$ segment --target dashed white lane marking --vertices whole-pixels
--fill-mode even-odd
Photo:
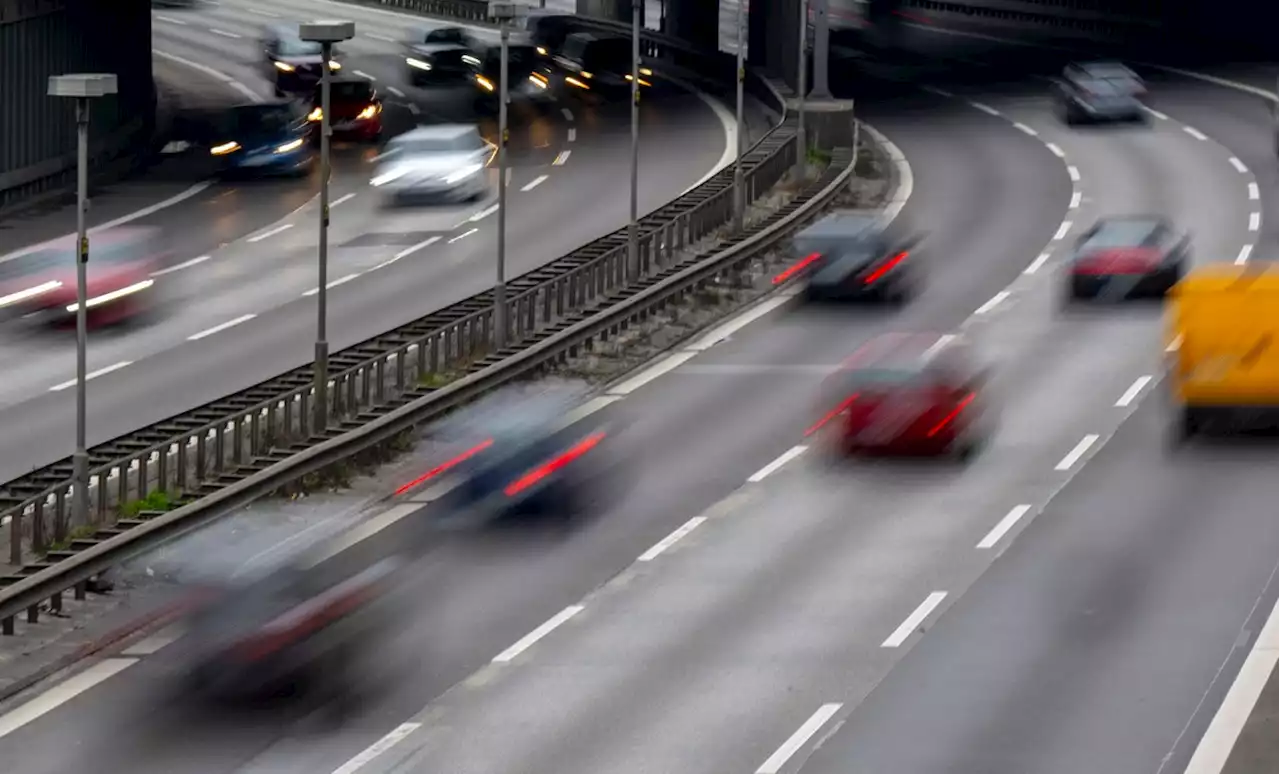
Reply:
[[[990,312],[1011,295],[1010,291],[1002,290],[978,308],[974,313],[976,315],[986,314]]]
[[[0,717],[0,738],[8,735],[54,710],[72,699],[138,662],[137,658],[110,658],[99,662],[70,678],[64,682],[14,709]]]
[[[1072,226],[1072,221],[1066,220],[1061,223],[1053,238],[1054,241],[1060,241],[1066,236]]]
[[[406,722],[397,727],[337,769],[331,774],[354,774],[387,752],[397,744],[420,728],[422,724],[414,722]]]
[[[170,24],[181,26],[186,26],[187,22],[170,16],[158,14],[153,14],[152,18]]]
[[[571,150],[562,150],[553,161],[552,164],[558,166],[565,164],[571,155]]]
[[[1247,184],[1248,198],[1255,201],[1260,198],[1260,193],[1258,184],[1255,182],[1251,182]]]
[[[448,244],[452,244],[478,232],[479,228],[472,228],[448,240]]]
[[[924,622],[943,601],[948,593],[944,591],[934,591],[915,609],[881,645],[882,648],[896,648],[902,645]]]
[[[393,95],[400,98],[404,98],[406,95],[403,91],[395,87],[388,87],[388,91]]]
[[[566,108],[562,108],[561,112],[564,118],[569,121],[574,121],[574,115],[570,109]]]
[[[349,274],[325,284],[326,290],[337,287],[353,280],[359,276],[359,274]],[[304,297],[316,296],[319,292],[319,288],[313,288],[301,294]]]
[[[797,445],[790,449],[749,477],[747,482],[757,483],[763,480],[770,475],[780,469],[792,460],[798,457],[807,450],[807,446],[801,445]]]
[[[258,315],[250,313],[241,316],[234,319],[199,332],[188,337],[188,341],[196,341],[207,337],[236,326],[253,319]]]
[[[1038,136],[1037,130],[1021,122],[1014,122],[1013,126],[1020,131],[1030,136],[1034,137]]]
[[[468,222],[476,222],[485,218],[497,212],[500,205],[494,204],[473,214],[468,218]]]
[[[497,663],[508,663],[530,647],[579,613],[585,608],[581,605],[573,605],[566,608],[538,627],[491,660]]]
[[[256,243],[276,235],[293,228],[293,224],[283,224],[267,231],[246,239],[250,243]]]
[[[1073,182],[1080,182],[1080,173],[1077,167],[1073,165],[1069,165],[1067,168],[1068,175]]]
[[[132,361],[121,361],[112,365],[87,373],[85,379],[88,381],[124,368],[132,364]],[[50,388],[50,391],[61,391],[76,386],[78,379],[71,379],[71,380],[61,383]]]
[[[1166,353],[1176,352],[1180,347],[1183,341],[1183,337],[1182,334],[1178,334],[1165,348]]]
[[[1000,111],[984,103],[973,101],[969,103],[972,107],[994,116],[1001,116]]]
[[[548,179],[548,175],[540,175],[520,188],[521,192],[527,192],[532,190],[544,182]]]
[[[187,269],[202,263],[210,259],[212,255],[202,255],[179,264],[156,271],[151,274],[152,277],[157,277]]]
[[[921,360],[928,361],[935,357],[940,352],[948,346],[955,340],[957,334],[944,334],[938,338],[938,340],[925,351]],[[827,371],[834,370],[828,368]]]
[[[954,93],[947,91],[943,89],[931,86],[922,86],[923,90],[933,94],[947,98],[951,98],[956,97]]]
[[[842,707],[843,703],[828,703],[823,705],[807,720],[756,770],[756,774],[778,774],[803,746],[822,729]]]
[[[376,77],[370,74],[360,70],[353,70],[352,73],[358,77],[364,78],[370,81],[377,81]]]
[[[439,241],[440,236],[434,236],[402,250],[395,254],[394,259],[398,260]]]
[[[1080,205],[1082,201],[1082,191],[1077,190],[1073,191],[1071,199],[1068,206],[1069,209],[1077,209]]]
[[[1050,252],[1043,252],[1022,272],[1025,274],[1035,274],[1048,260],[1050,256]]]
[[[1253,248],[1253,244],[1245,244],[1241,249],[1235,260],[1235,264],[1240,265],[1247,263],[1251,255]]]
[[[1144,106],[1144,110],[1150,115],[1159,120],[1169,120],[1169,116],[1161,112],[1156,110],[1149,107]]]
[[[977,549],[989,549],[995,546],[1033,507],[1029,504],[1020,504],[1011,509],[976,546]]]
[[[1199,141],[1207,141],[1207,136],[1194,127],[1188,126],[1183,126],[1182,128],[1185,133]]]
[[[1099,439],[1099,435],[1095,434],[1089,434],[1084,436],[1080,442],[1055,466],[1055,470],[1060,471],[1065,471],[1069,470],[1096,444]]]
[[[1060,158],[1065,158],[1065,153],[1062,148],[1055,143],[1050,142],[1045,144],[1048,149],[1056,156]]]
[[[281,14],[256,8],[248,8],[249,12],[253,14],[270,18],[279,18]]]
[[[330,203],[330,207],[336,207],[356,197],[356,193],[348,193],[340,197]]]
[[[1229,163],[1239,172],[1243,174],[1248,173],[1248,167],[1237,157],[1233,156],[1229,158]]]
[[[707,520],[706,517],[701,515],[693,518],[664,538],[638,557],[637,561],[644,562],[652,561]]]
[[[376,33],[366,33],[366,37],[376,40],[387,42],[396,42],[393,37]]]
[[[236,33],[215,28],[211,28],[209,31],[213,34],[223,37],[233,39],[240,39],[242,36]]]
[[[1115,403],[1115,407],[1128,407],[1138,396],[1147,385],[1152,381],[1153,377],[1149,375],[1143,375],[1137,379],[1122,395]]]
[[[1249,217],[1248,230],[1251,231],[1259,231],[1261,220],[1261,216],[1259,212],[1252,212]]]
[[[570,127],[568,130],[568,142],[576,142],[576,128]]]

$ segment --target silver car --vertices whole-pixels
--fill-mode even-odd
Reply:
[[[396,137],[387,144],[385,152],[379,156],[378,165],[370,185],[383,191],[394,201],[429,200],[464,201],[481,199],[487,195],[490,187],[486,167],[494,151],[494,146],[482,137],[477,126],[462,124],[444,124],[419,127]]]
[[[1141,98],[1146,92],[1145,84],[1137,74],[1123,65],[1111,62],[1068,66],[1058,84],[1059,111],[1064,122],[1070,125],[1085,123],[1125,121],[1145,122],[1147,114]]]

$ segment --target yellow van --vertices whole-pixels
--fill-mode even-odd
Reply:
[[[1166,351],[1169,357],[1168,385],[1173,400],[1175,440],[1182,441],[1209,428],[1227,431],[1277,426],[1280,415],[1280,358],[1277,347],[1277,333],[1280,326],[1280,271],[1274,263],[1257,262],[1243,265],[1215,264],[1194,268],[1172,290],[1166,300]]]

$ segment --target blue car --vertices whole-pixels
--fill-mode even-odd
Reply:
[[[241,105],[230,109],[216,129],[209,152],[218,163],[222,175],[306,175],[315,160],[315,150],[310,140],[311,128],[301,107],[292,102],[279,101],[270,103]]]

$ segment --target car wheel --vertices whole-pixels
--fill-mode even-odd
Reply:
[[[1177,408],[1171,423],[1169,434],[1169,440],[1172,446],[1177,447],[1186,443],[1199,432],[1198,419],[1192,409],[1188,407]]]

